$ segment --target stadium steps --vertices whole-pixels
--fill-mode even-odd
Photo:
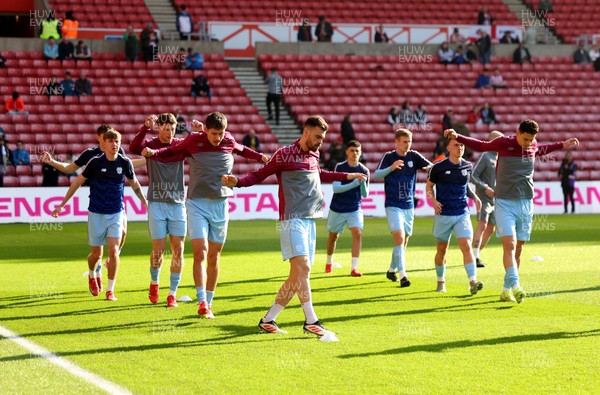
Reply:
[[[536,17],[535,20],[536,20],[537,42],[539,44],[560,44],[560,40],[545,26],[543,21]],[[528,19],[533,17],[536,14],[524,5],[522,0],[502,0],[504,4],[508,6],[511,12],[516,15],[519,21],[523,22],[523,16],[527,16]]]
[[[231,64],[230,67],[238,81],[251,99],[253,104],[258,108],[259,114],[263,116],[273,132],[278,136],[279,143],[285,145],[289,144],[296,140],[299,136],[300,131],[294,119],[288,111],[286,107],[282,105],[280,107],[280,124],[277,126],[275,120],[267,120],[268,113],[266,103],[266,96],[268,91],[268,87],[260,73],[255,68],[248,65],[239,64],[239,61],[237,65]]]
[[[176,21],[177,14],[172,4],[167,0],[145,0],[146,6],[152,15],[164,37],[165,38],[169,39],[171,34],[177,34]],[[178,33],[176,39],[179,39]]]

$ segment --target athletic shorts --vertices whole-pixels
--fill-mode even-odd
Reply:
[[[533,204],[532,199],[497,199],[495,201],[495,211],[497,231],[497,237],[512,236],[516,236],[517,240],[524,241],[529,241],[532,229],[533,211]]]
[[[473,230],[469,213],[465,213],[465,214],[453,216],[443,215],[435,215],[434,220],[433,236],[440,242],[447,242],[450,240],[452,231],[457,239],[462,238],[473,238]]]
[[[390,232],[392,232],[400,230],[404,230],[405,235],[409,236],[412,234],[414,218],[414,209],[403,209],[396,207],[386,207],[386,214],[388,225]]]
[[[168,235],[177,236],[186,236],[186,209],[184,203],[150,202],[148,203],[148,223],[150,235],[152,240],[163,239]]]
[[[213,243],[224,244],[226,239],[229,217],[229,207],[227,198],[214,199],[198,198],[186,199],[186,206],[188,218],[188,232],[190,240],[199,239],[207,239]]]
[[[482,209],[478,212],[477,217],[478,221],[483,221],[490,224],[494,225],[496,224],[494,212],[494,201],[486,195],[482,196],[478,194],[478,196],[482,203]]]
[[[307,256],[311,264],[314,264],[314,259],[316,244],[316,225],[314,219],[300,218],[296,218],[278,222],[280,230],[280,239],[283,261],[299,256]]]
[[[363,214],[362,210],[358,210],[353,212],[343,213],[339,213],[334,211],[330,209],[329,211],[327,225],[327,231],[339,234],[342,234],[344,230],[344,226],[348,226],[348,229],[352,228],[356,228],[363,229],[364,225],[364,221]]]
[[[103,246],[106,245],[108,237],[121,239],[124,228],[124,222],[123,217],[126,217],[125,211],[121,211],[114,214],[102,214],[91,212],[88,215],[88,244],[93,247]]]

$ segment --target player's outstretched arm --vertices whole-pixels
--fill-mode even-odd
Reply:
[[[139,167],[144,167],[146,164],[146,158],[144,157],[142,158],[132,159],[130,158],[131,161],[133,165],[134,169],[141,168]]]
[[[146,142],[145,138],[148,131],[150,131],[153,126],[159,117],[153,114],[148,117],[145,121],[143,126],[139,130],[137,134],[134,137],[129,146],[129,151],[136,155],[142,155],[142,151],[146,146]]]
[[[350,183],[344,184],[343,185],[341,181],[337,181],[333,182],[332,187],[335,194],[343,193],[348,191],[354,188],[359,187],[360,183],[359,179],[355,179]]]
[[[81,185],[83,185],[87,179],[83,175],[79,175],[71,184],[62,202],[53,210],[52,215],[55,218],[57,218],[59,214],[64,207],[71,198],[74,195]]]
[[[565,150],[577,147],[580,144],[578,139],[576,138],[570,138],[564,141],[563,142],[563,149],[565,149]]]
[[[146,198],[144,195],[140,185],[139,182],[135,176],[134,178],[130,179],[129,180],[130,185],[135,194],[145,207],[147,210],[148,208],[148,203]]]
[[[442,204],[438,201],[436,199],[434,191],[434,183],[428,179],[427,181],[426,188],[426,194],[432,203],[435,213],[439,215],[442,211]]]
[[[360,186],[361,196],[364,198],[368,197],[369,193],[370,171],[367,174],[367,180],[365,181],[361,181]]]
[[[374,179],[382,179],[384,178],[392,172],[399,168],[402,168],[404,164],[403,160],[397,160],[388,167],[386,168],[378,168],[375,172],[373,176]]]
[[[60,162],[52,158],[51,154],[44,150],[42,157],[42,162],[47,164],[55,168],[65,174],[71,174],[75,172],[80,166],[76,165],[73,161],[73,163]]]

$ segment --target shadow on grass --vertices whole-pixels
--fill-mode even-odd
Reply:
[[[352,354],[345,354],[338,357],[342,359],[357,358],[363,358],[375,356],[401,354],[419,352],[441,352],[454,349],[461,349],[467,347],[489,346],[501,344],[521,343],[525,342],[542,341],[565,339],[575,339],[583,337],[600,336],[600,329],[577,332],[558,332],[538,334],[511,336],[471,341],[473,340],[465,340],[433,344],[419,345],[398,348],[376,352]]]

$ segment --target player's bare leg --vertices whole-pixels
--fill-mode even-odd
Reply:
[[[103,253],[103,246],[92,246],[90,254],[87,257],[89,278],[88,282],[89,286],[89,289],[93,296],[97,296],[100,291],[97,283],[96,274],[96,268],[99,264],[101,265]]]
[[[333,258],[336,248],[337,241],[339,238],[339,233],[329,232],[329,234],[326,246],[326,250],[327,258],[325,272],[327,273],[331,273],[334,266]]]
[[[483,283],[477,280],[477,277],[475,259],[471,246],[471,238],[458,238],[459,249],[460,248],[463,255],[464,266],[469,280],[471,294],[474,295],[483,288]]]
[[[407,242],[406,233],[402,230],[397,230],[392,232],[394,247],[392,255],[392,262],[386,275],[389,280],[396,281],[400,277],[400,287],[407,287],[411,285],[411,282],[407,279],[405,264],[405,246]],[[396,276],[395,271],[396,267],[398,270],[399,276]]]
[[[120,258],[119,253],[120,238],[116,238],[108,237],[108,282],[106,294],[106,299],[112,301],[117,300],[114,294],[114,288],[116,281],[119,265]]]
[[[436,292],[446,292],[445,281],[446,260],[445,259],[449,243],[450,242],[441,242],[437,241],[436,248],[436,254],[434,260],[437,279],[437,283]]]
[[[504,280],[504,285],[500,299],[502,301],[510,301],[511,291],[514,295],[514,299],[519,303],[521,303],[527,294],[522,289],[519,282],[518,267],[518,263],[516,257],[517,245],[519,244],[516,239],[516,236],[502,236],[503,250],[503,262],[506,273]],[[523,242],[521,242],[521,248],[519,252],[519,259]]]
[[[212,311],[212,303],[217,285],[220,271],[220,257],[224,245],[221,243],[215,243],[208,240],[207,272],[206,283],[206,289],[208,308],[209,309],[208,318],[214,318]]]
[[[198,314],[205,318],[208,313],[208,304],[206,301],[206,280],[207,276],[206,265],[206,261],[208,253],[208,239],[193,239],[191,242],[193,250],[193,255],[194,259],[193,266],[193,275],[199,307]]]
[[[176,298],[176,294],[180,281],[183,268],[184,259],[183,255],[184,249],[185,236],[174,236],[170,235],[170,243],[172,254],[170,273],[170,287],[167,299],[167,307],[177,307]]]
[[[356,277],[361,277],[362,273],[358,271],[358,264],[361,250],[362,246],[362,229],[358,227],[354,227],[350,229],[352,237],[352,247],[351,251],[352,257],[352,263],[351,276]]]
[[[159,282],[160,270],[163,263],[163,258],[164,252],[166,248],[166,237],[161,239],[156,239],[151,241],[153,246],[152,253],[150,259],[150,266],[151,282],[149,288],[149,300],[153,303],[157,303],[159,298]]]

